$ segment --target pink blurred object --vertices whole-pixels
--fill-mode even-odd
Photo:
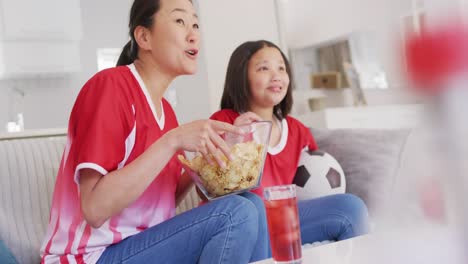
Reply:
[[[432,30],[424,29],[420,35],[415,34],[408,37],[405,44],[406,62],[410,79],[414,82],[416,89],[430,94],[439,93],[445,86],[440,84],[445,83],[452,76],[468,70],[468,26],[462,23],[447,23]]]
[[[468,248],[468,203],[466,203],[468,192],[468,123],[465,116],[468,110],[468,25],[460,22],[452,23],[441,24],[432,28],[425,28],[420,35],[411,35],[405,45],[405,54],[408,73],[415,89],[431,97],[427,104],[432,111],[426,113],[431,119],[433,131],[436,141],[433,142],[434,148],[439,154],[438,158],[444,159],[446,174],[438,176],[441,180],[441,185],[435,185],[429,181],[424,184],[420,194],[422,208],[425,215],[431,220],[447,221],[456,228],[464,248]],[[468,252],[463,252],[466,261],[463,263],[468,263]],[[441,192],[442,185],[445,186],[446,192]]]
[[[445,199],[446,197],[443,190],[443,185],[437,180],[431,180],[421,184],[420,189],[421,187],[420,194],[420,202],[424,213],[426,217],[432,221],[442,223],[446,223],[447,220],[446,217]]]

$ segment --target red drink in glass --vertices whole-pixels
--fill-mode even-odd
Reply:
[[[286,185],[284,186],[279,186],[269,187],[264,189],[265,203],[269,232],[271,246],[273,258],[276,263],[301,263],[301,239],[299,222],[296,196],[295,193],[295,185]]]

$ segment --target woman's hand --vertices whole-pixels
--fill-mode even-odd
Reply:
[[[223,153],[228,159],[232,159],[230,152],[230,148],[222,138],[221,135],[227,132],[233,133],[241,135],[245,133],[241,129],[228,123],[212,120],[199,120],[182,125],[174,129],[170,133],[174,136],[176,148],[201,153],[206,158],[208,162],[212,163],[211,154],[220,166],[225,167],[225,163],[220,156]]]
[[[260,121],[262,120],[258,115],[253,112],[246,112],[237,117],[233,124],[236,126],[241,126],[250,124],[253,122]]]

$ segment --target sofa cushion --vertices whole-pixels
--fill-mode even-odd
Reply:
[[[376,214],[378,209],[383,207],[390,195],[400,163],[400,157],[407,138],[409,134],[409,130],[391,130],[369,129],[339,129],[333,130],[312,128],[311,131],[315,138],[320,149],[329,153],[335,157],[342,167],[346,176],[347,188],[347,193],[351,193],[360,197],[367,205],[371,216]]]
[[[65,135],[55,137],[31,138],[0,140],[0,236],[11,250],[19,263],[39,263],[40,259],[39,252],[40,246],[44,237],[49,218],[51,200],[56,174],[56,170],[61,158],[66,140]]]

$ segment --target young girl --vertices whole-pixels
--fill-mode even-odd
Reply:
[[[260,188],[253,191],[262,197],[264,187],[277,185],[292,184],[301,152],[306,148],[313,151],[317,149],[316,143],[309,129],[297,120],[288,115],[292,106],[291,84],[290,80],[291,72],[288,60],[276,45],[267,41],[261,40],[243,43],[233,53],[229,62],[221,104],[221,110],[212,115],[212,119],[226,122],[236,125],[241,125],[260,120],[271,120],[273,125]],[[368,231],[368,216],[367,209],[363,202],[355,196],[348,194],[342,194],[304,201],[300,201],[298,205],[302,238],[302,243],[310,243],[327,240],[342,240],[363,234]]]
[[[179,126],[173,110],[167,101],[163,99],[163,94],[174,78],[184,74],[194,74],[196,70],[199,41],[198,21],[191,0],[135,0],[130,13],[130,40],[123,50],[117,67],[99,72],[86,83],[79,94],[72,111],[69,123],[68,140],[56,181],[48,230],[41,249],[42,263],[245,263],[268,257],[268,235],[265,225],[265,213],[261,199],[252,193],[227,197],[175,217],[175,208],[178,201],[182,199],[191,182],[187,175],[181,175],[181,166],[176,157],[182,150],[197,151],[206,156],[221,150],[228,156],[230,150],[219,134],[226,132],[242,133],[237,127],[228,124],[211,120],[202,120]]]

